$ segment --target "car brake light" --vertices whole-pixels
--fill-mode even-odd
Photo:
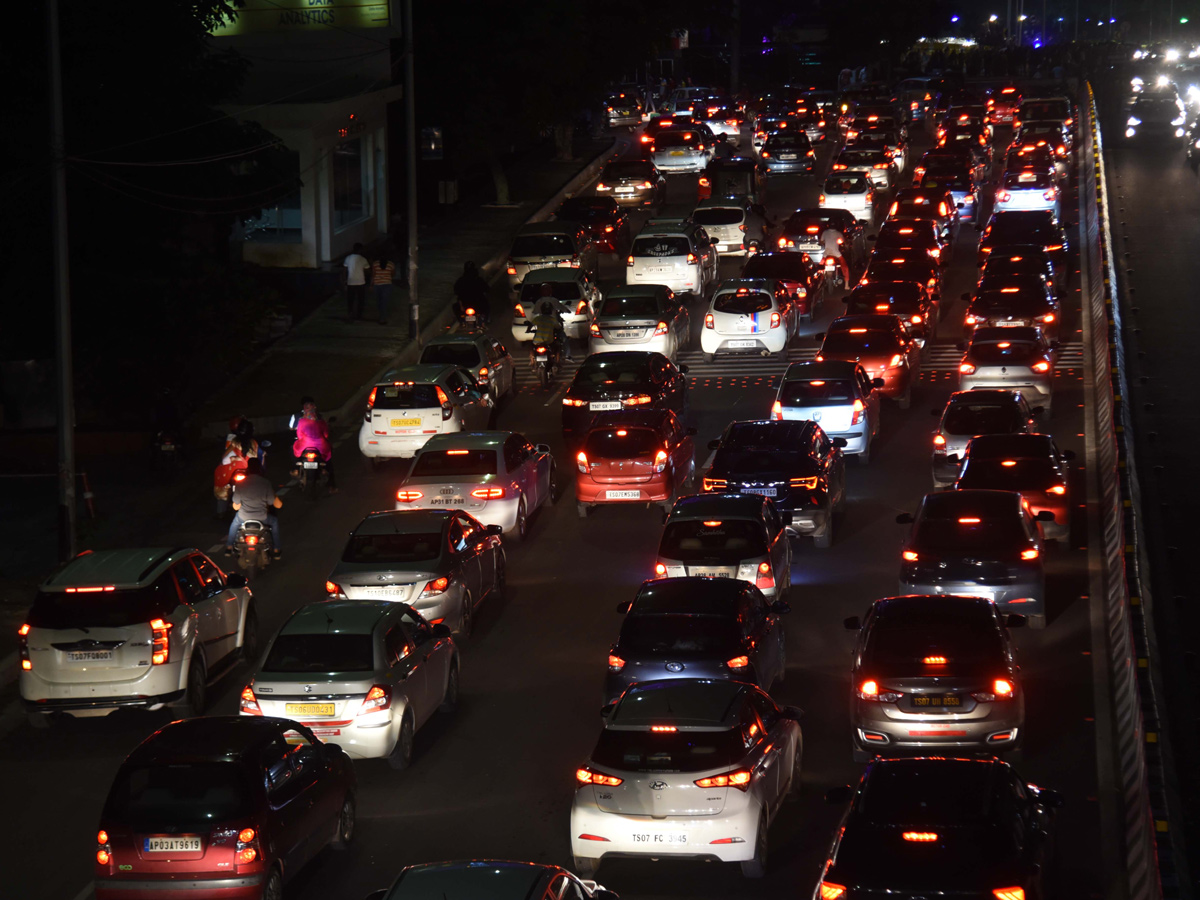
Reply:
[[[978,323],[978,318],[974,315],[966,315],[964,321],[966,325],[974,325]]]
[[[660,449],[655,456],[653,466],[653,471],[657,474],[661,473],[665,470],[668,457],[668,452],[664,449]]]
[[[389,686],[373,685],[363,699],[362,707],[356,714],[360,715],[388,709],[391,703],[391,690]]]
[[[820,900],[842,900],[846,893],[846,887],[842,885],[822,880],[820,884],[819,889],[819,894]]]
[[[742,655],[729,659],[726,663],[727,667],[734,669],[748,668],[749,664],[748,656]]]
[[[778,328],[781,323],[781,315],[777,312],[772,312],[770,319],[770,323],[769,327],[772,329]]]
[[[973,374],[976,370],[976,366],[972,363],[963,361],[959,366],[959,370],[960,374]]]
[[[378,390],[377,386],[371,389],[368,399],[368,410],[372,409],[376,400],[377,390]]]
[[[251,686],[247,685],[240,694],[240,711],[242,714],[262,716],[263,713]]]
[[[1056,318],[1055,314],[1051,313],[1047,313],[1041,317],[1042,321],[1048,324],[1054,322]]]
[[[1036,363],[1031,367],[1034,371],[1042,373],[1048,372],[1050,369],[1050,365],[1048,361],[1043,360]]]
[[[653,336],[663,336],[667,334],[668,327],[666,322],[661,321],[658,322],[655,330]]]
[[[1011,193],[1007,191],[1002,190],[997,192],[996,199],[1001,202],[1006,202],[1012,199]]]
[[[667,573],[667,568],[665,564],[661,562],[657,562],[655,566],[655,577],[665,577]]]
[[[110,851],[102,848],[96,851],[96,861],[101,865],[108,865],[110,861],[111,857]]]
[[[1039,555],[1038,549],[1034,548],[1030,548],[1028,549],[1022,550],[1020,556],[1022,560],[1028,561],[1037,559]]]
[[[328,595],[338,597],[336,596],[344,597],[345,595],[344,589],[338,584],[328,580],[325,583],[325,589]]]
[[[947,658],[943,656],[926,656],[923,660],[923,665],[938,666],[943,666],[947,664]]]
[[[416,490],[397,490],[397,500],[401,502],[413,502],[419,500],[423,497],[423,492]]]
[[[818,476],[809,476],[805,477],[797,477],[789,479],[789,486],[793,488],[798,488],[811,490],[816,488],[819,478]]]
[[[770,563],[766,561],[759,564],[756,576],[756,586],[761,590],[772,589],[775,587],[775,583]]]
[[[653,403],[653,398],[648,394],[639,394],[625,398],[621,401],[623,405],[630,406],[634,406],[647,405]]]
[[[855,399],[852,408],[852,418],[851,425],[857,425],[865,418],[865,405],[861,399]]]
[[[510,260],[509,260],[506,267],[506,274],[515,276],[517,273],[514,263]]]
[[[429,581],[424,586],[421,591],[418,599],[424,599],[445,592],[449,586],[450,580],[446,575]]]
[[[946,443],[946,438],[942,434],[938,433],[933,436],[933,445],[936,447],[944,447]]]
[[[618,786],[623,783],[623,779],[618,777],[596,772],[587,768],[579,768],[576,772],[576,776],[577,782],[581,785],[591,784],[602,786]]]
[[[902,837],[905,841],[916,842],[932,842],[938,839],[937,833],[929,832],[920,832],[908,831],[902,833]]]
[[[785,237],[781,236],[778,240],[778,247],[783,248],[790,245],[794,246],[795,245]]]
[[[702,788],[733,787],[744,792],[748,791],[752,776],[752,772],[747,769],[739,769],[734,771],[717,775],[701,778],[694,781],[695,785]]]
[[[997,900],[1025,900],[1025,893],[1024,889],[1019,887],[1008,887],[993,889],[992,893]]]
[[[576,457],[577,467],[579,471],[586,474],[589,470],[589,464],[588,459],[584,451],[578,452]]]
[[[492,486],[488,487],[476,489],[471,492],[471,496],[478,499],[490,500],[495,499],[502,499],[505,495],[505,488],[497,486]]]
[[[625,660],[618,656],[610,653],[608,656],[608,661],[607,663],[610,670],[615,671],[619,671],[625,666]]]
[[[1047,245],[1043,248],[1046,252],[1050,252],[1059,251],[1063,249],[1064,245],[1060,244],[1055,245]]]
[[[823,205],[826,201],[826,195],[822,192],[819,196],[818,201],[819,205]]]
[[[900,366],[902,362],[903,358],[901,354],[894,354],[888,364],[888,368],[895,368]]]
[[[160,618],[152,619],[149,625],[152,629],[152,665],[159,665],[169,662],[170,649],[169,644],[169,632],[174,623],[169,623]]]
[[[1065,495],[1067,489],[1065,485],[1054,485],[1047,489],[1047,493],[1060,496]]]
[[[904,561],[910,562],[914,562],[918,560],[919,556],[915,551],[907,550],[902,552],[902,557]]]
[[[772,406],[771,417],[774,420],[782,420],[782,406],[780,400],[775,400]]]

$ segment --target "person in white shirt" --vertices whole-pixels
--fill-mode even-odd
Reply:
[[[353,321],[362,318],[365,300],[367,280],[367,274],[370,268],[370,263],[363,254],[364,248],[361,243],[356,243],[351,254],[346,256],[343,263],[345,271],[345,284],[349,318]]]
[[[823,257],[834,257],[837,266],[842,270],[845,287],[850,288],[851,277],[848,263],[841,251],[844,240],[842,232],[830,225],[819,235],[824,248]]]

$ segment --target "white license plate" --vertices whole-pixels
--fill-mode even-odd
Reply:
[[[611,334],[615,339],[628,340],[632,340],[641,337],[640,332],[630,331],[619,331],[617,332],[611,332]]]
[[[636,832],[631,835],[632,842],[636,844],[658,845],[675,844],[687,844],[687,835],[674,833],[646,833]]]
[[[149,837],[144,839],[143,852],[152,853],[191,852],[198,852],[202,849],[200,836],[174,836],[172,837]]]
[[[165,452],[173,452],[177,449],[174,444],[162,444],[161,449]]]
[[[621,401],[593,401],[589,403],[589,410],[595,412],[620,410],[622,407]]]
[[[780,154],[779,159],[783,161],[793,161],[797,159],[797,154]]]
[[[744,487],[740,489],[742,493],[759,495],[769,497],[777,497],[777,489],[773,487]]]
[[[665,274],[672,271],[672,267],[668,266],[654,266],[650,267],[647,267],[645,271],[651,274]]]
[[[465,498],[461,497],[435,497],[430,500],[431,505],[435,506],[438,505],[448,506],[465,505]]]
[[[90,651],[71,651],[67,653],[68,660],[74,662],[101,661],[113,660],[113,650],[92,650]]]
[[[732,348],[752,348],[758,346],[758,341],[754,340],[730,340],[727,345]]]
[[[694,576],[701,577],[728,578],[732,575],[726,570],[717,570],[693,569],[690,574]]]
[[[367,586],[364,591],[372,597],[396,597],[405,595],[407,592],[407,587],[375,586]]]
[[[994,324],[998,327],[1024,327],[1028,324],[1023,320],[1012,320],[1010,321],[998,321]]]
[[[616,193],[633,193],[635,189],[632,187],[619,187],[614,188]]]
[[[304,461],[303,468],[307,470],[310,469],[317,469],[319,465],[316,461]]]
[[[615,500],[622,500],[639,499],[641,494],[640,490],[606,490],[606,499]]]

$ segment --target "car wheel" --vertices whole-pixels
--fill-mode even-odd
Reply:
[[[756,836],[754,858],[740,862],[741,873],[745,878],[756,879],[764,877],[766,873],[768,852],[768,823],[765,811],[760,817]]]
[[[241,650],[242,659],[253,663],[256,659],[258,651],[258,630],[257,615],[255,610],[252,606],[246,612],[243,630],[243,638]]]
[[[573,872],[581,879],[587,880],[592,878],[597,873],[600,863],[600,859],[596,858],[576,857],[573,857]]]
[[[442,701],[438,711],[445,715],[452,715],[457,708],[459,696],[459,666],[456,659],[451,665]]]
[[[581,502],[576,502],[578,518],[585,519],[589,516],[590,508],[587,504]]]
[[[548,484],[548,491],[544,503],[547,506],[553,506],[555,502],[556,486],[556,466],[552,465],[550,469]]]
[[[278,869],[272,869],[264,883],[261,895],[262,900],[282,900],[282,877]]]
[[[472,631],[474,614],[473,600],[469,592],[465,592],[462,599],[459,627],[457,628],[459,639],[465,639],[469,637]]]
[[[387,758],[388,765],[394,770],[403,771],[409,767],[412,760],[414,731],[411,717],[406,713],[404,717],[396,743],[391,753]]]
[[[803,755],[802,746],[797,746],[794,758],[791,779],[787,796],[789,800],[795,800],[799,798],[802,786],[802,759]]]
[[[712,363],[714,359],[714,354],[712,353],[705,352],[702,354],[704,363]]]
[[[495,569],[494,580],[491,595],[494,599],[503,599],[506,592],[506,558],[502,550],[497,550],[495,560]]]
[[[1045,614],[1031,615],[1027,616],[1027,624],[1030,629],[1037,630],[1044,630],[1047,626],[1047,618]]]
[[[524,540],[527,533],[527,515],[524,495],[519,500],[516,522],[508,535],[511,540],[519,542]]]
[[[180,706],[185,718],[198,717],[202,715],[206,705],[207,686],[205,668],[202,656],[197,653],[193,655],[188,669],[184,694]]]
[[[814,534],[814,547],[821,549],[827,549],[831,547],[833,540],[835,507],[831,502],[826,505],[826,525],[823,530]]]
[[[348,792],[344,798],[340,815],[338,820],[336,833],[330,843],[330,847],[336,850],[343,850],[347,848],[353,839],[355,833],[356,813],[356,802],[353,794]]]
[[[36,730],[41,730],[50,729],[52,722],[51,716],[47,714],[38,712],[27,712],[27,720],[30,726]]]

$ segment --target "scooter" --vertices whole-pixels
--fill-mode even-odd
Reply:
[[[326,464],[319,451],[310,447],[303,451],[298,461],[298,477],[301,490],[306,496],[315,499],[320,483],[325,472]]]
[[[531,345],[530,359],[542,387],[546,389],[561,367],[561,350],[559,344],[556,340],[545,342],[534,340]]]
[[[235,540],[238,564],[246,573],[247,579],[252,578],[270,563],[272,556],[272,542],[269,524],[256,520],[246,520],[239,526]]]

